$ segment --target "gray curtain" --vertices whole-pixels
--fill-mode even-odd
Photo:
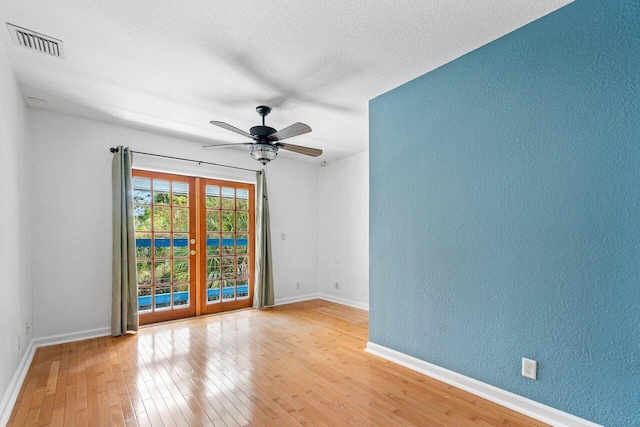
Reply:
[[[139,326],[138,315],[136,269],[133,204],[132,179],[132,154],[129,148],[118,146],[118,150],[114,155],[112,166],[113,200],[113,267],[111,332],[113,336],[123,335],[128,331],[137,331]]]
[[[257,182],[257,197],[256,234],[256,268],[255,283],[254,308],[262,308],[274,305],[274,288],[272,266],[272,260],[271,243],[269,219],[269,207],[266,182],[266,170],[256,172]]]

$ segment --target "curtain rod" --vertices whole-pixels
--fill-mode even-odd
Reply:
[[[203,164],[216,166],[229,168],[247,171],[254,172],[259,172],[259,170],[256,170],[245,168],[228,165],[220,164],[209,162],[197,160],[183,158],[158,154],[130,150],[132,153],[144,155],[153,156],[164,158],[179,160],[197,163],[199,164]],[[118,152],[118,147],[111,147],[110,152],[114,153]]]

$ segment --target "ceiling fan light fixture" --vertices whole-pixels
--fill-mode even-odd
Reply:
[[[252,158],[262,163],[263,165],[273,160],[277,157],[278,148],[276,146],[266,143],[258,143],[250,145],[250,151]]]

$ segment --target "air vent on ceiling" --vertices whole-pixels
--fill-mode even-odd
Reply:
[[[56,57],[64,58],[63,43],[62,41],[42,34],[7,23],[7,25],[14,43],[30,49]]]

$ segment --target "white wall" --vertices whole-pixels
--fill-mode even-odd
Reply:
[[[30,272],[29,201],[28,175],[29,171],[27,136],[27,118],[26,107],[4,51],[0,47],[0,291],[2,295],[2,306],[0,310],[0,386],[0,426],[5,420],[2,411],[9,399],[10,387],[32,335],[26,335],[25,322],[33,323],[33,304]],[[20,350],[17,346],[20,335]]]
[[[282,159],[278,159],[268,166],[267,174],[269,182],[268,192],[270,207],[270,224],[272,233],[272,248],[274,255],[274,280],[276,284],[275,294],[276,304],[302,299],[310,295],[317,296],[318,289],[319,217],[318,174],[320,167],[316,164],[297,162],[277,163]],[[296,290],[296,283],[300,283],[300,288]]]
[[[319,206],[320,210],[319,271],[319,292],[321,297],[352,306],[368,309],[369,299],[369,164],[368,151],[328,164],[320,170]],[[339,282],[339,289],[335,289],[335,282]]]
[[[33,167],[31,177],[32,191],[33,272],[35,315],[35,334],[40,337],[106,328],[110,325],[111,283],[111,154],[108,148],[119,145],[129,146],[136,151],[144,151],[258,169],[262,166],[252,159],[247,150],[233,149],[203,150],[200,143],[108,123],[37,110],[29,110]],[[318,182],[319,166],[280,157],[267,167],[274,259],[275,296],[277,301],[297,298],[306,294],[318,294]],[[139,155],[134,155],[134,167],[178,173],[255,182],[254,173]],[[300,282],[302,289],[295,289],[295,282]],[[286,240],[279,240],[283,232]]]

